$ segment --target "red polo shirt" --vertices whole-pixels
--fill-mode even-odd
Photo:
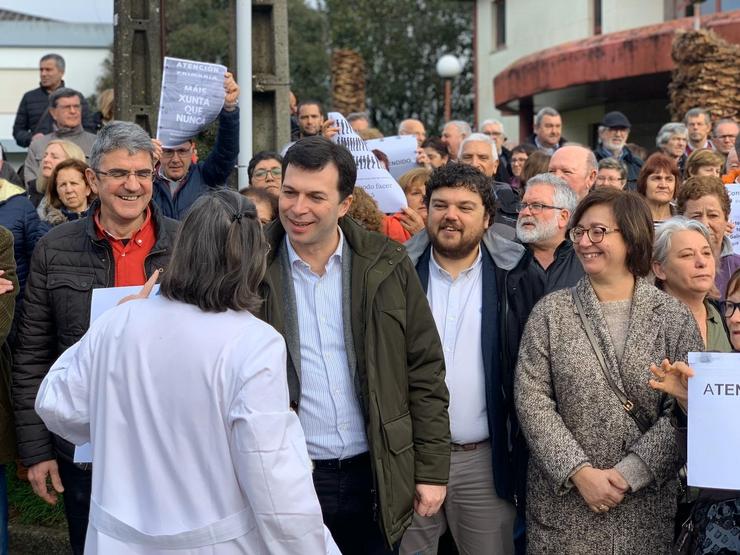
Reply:
[[[99,219],[99,212],[94,213],[94,221],[99,239],[105,238],[111,246],[115,264],[114,283],[116,287],[125,286],[143,285],[147,279],[144,262],[146,257],[154,246],[156,239],[155,229],[151,217],[151,209],[147,208],[145,220],[140,229],[132,234],[131,239],[119,239],[112,235],[103,228]]]

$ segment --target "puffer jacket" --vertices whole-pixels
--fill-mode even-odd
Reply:
[[[351,289],[349,293],[352,344],[356,355],[356,385],[363,412],[377,494],[380,525],[389,546],[397,543],[412,520],[415,483],[447,484],[449,471],[450,441],[447,388],[444,379],[444,358],[438,333],[422,287],[403,246],[380,234],[366,231],[350,217],[342,217],[339,224],[351,253]],[[285,246],[285,231],[278,220],[265,229],[271,248],[268,270],[261,288],[264,299],[262,318],[284,335],[288,349],[288,377],[291,405],[300,412],[300,389],[295,361],[300,359],[300,340],[285,331],[289,327],[284,288],[293,285],[284,281],[281,254]]]
[[[67,208],[62,205],[59,209],[47,203],[46,197],[43,197],[37,208],[37,212],[41,221],[47,223],[49,226],[53,227],[69,221],[74,221],[86,217],[88,214],[88,209],[80,213],[68,210]]]
[[[49,92],[41,86],[25,93],[19,105],[13,127],[13,136],[17,144],[22,147],[28,147],[34,134],[40,133],[45,134],[51,133],[54,129],[54,122],[48,111],[49,105]],[[82,112],[82,125],[88,131],[95,133],[87,102],[83,96],[81,100]],[[66,87],[63,80],[60,87]]]
[[[160,166],[155,176],[153,192],[153,199],[165,216],[174,219],[181,220],[185,215],[197,198],[213,189],[223,188],[237,161],[239,150],[239,108],[229,112],[222,110],[219,116],[219,126],[214,146],[205,161],[192,164],[187,173],[177,184],[176,192],[173,197],[170,188],[170,181],[164,176]]]
[[[61,456],[72,461],[75,446],[49,432],[33,408],[39,386],[54,361],[68,348],[80,339],[89,327],[92,289],[114,286],[115,268],[112,250],[108,241],[98,237],[93,218],[84,218],[52,229],[39,243],[31,261],[31,268],[26,291],[26,298],[19,323],[17,344],[15,353],[12,389],[15,413],[19,455],[24,465],[29,466]],[[168,264],[178,222],[166,218],[152,205],[152,218],[156,232],[156,242],[145,261],[147,275]],[[99,210],[99,200],[91,205],[91,214]]]
[[[14,252],[17,268],[17,273],[20,286],[20,292],[17,303],[21,303],[29,270],[31,257],[37,242],[49,229],[48,225],[41,222],[36,211],[28,198],[24,189],[4,180],[0,180],[0,225],[11,231],[14,238]]]

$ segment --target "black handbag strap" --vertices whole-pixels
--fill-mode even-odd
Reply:
[[[602,351],[597,342],[590,322],[587,318],[578,292],[576,286],[572,286],[571,291],[574,302],[587,336],[596,355],[603,374],[610,388],[617,397],[624,409],[633,419],[642,433],[645,433],[649,427],[639,416],[637,413],[638,408],[616,384],[609,373]]]

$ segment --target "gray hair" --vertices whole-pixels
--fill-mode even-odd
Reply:
[[[619,160],[613,157],[607,157],[598,162],[598,169],[610,169],[615,170],[620,172],[620,176],[623,180],[627,178],[627,169],[625,164]]]
[[[716,131],[718,126],[726,124],[732,124],[736,126],[740,127],[740,126],[736,120],[729,118],[723,118],[718,120],[714,123],[713,128],[712,134],[715,138],[716,136]]]
[[[177,236],[171,258],[161,284],[161,294],[166,298],[194,305],[206,312],[223,312],[229,309],[254,312],[261,304],[258,288],[266,269],[267,244],[264,237],[254,204],[244,196],[227,189],[220,189],[197,199],[181,224]]]
[[[709,111],[703,108],[698,107],[690,109],[686,113],[684,119],[684,123],[688,125],[689,118],[693,118],[699,116],[703,116],[705,120],[705,123],[710,124],[711,122],[711,117]]]
[[[470,135],[472,131],[470,126],[467,122],[460,120],[453,120],[446,123],[444,127],[446,127],[449,125],[454,125],[464,138]]]
[[[578,203],[578,198],[566,181],[552,173],[542,173],[536,175],[528,180],[526,184],[527,190],[530,186],[543,185],[547,185],[553,187],[553,201],[554,205],[562,208],[568,210],[569,214],[573,214]]]
[[[683,216],[675,216],[657,225],[655,232],[655,236],[653,252],[653,262],[658,263],[662,265],[666,262],[671,248],[672,235],[681,231],[695,231],[700,233],[706,239],[708,244],[711,245],[711,234],[708,228],[704,224],[697,220],[689,219]]]
[[[487,119],[485,120],[479,124],[478,131],[481,132],[488,125],[496,125],[500,126],[502,133],[506,133],[505,132],[504,124],[499,120],[495,119]]]
[[[59,99],[64,98],[68,98],[76,96],[80,99],[80,102],[82,102],[83,96],[79,91],[66,87],[60,87],[49,94],[49,100],[48,98],[50,108],[56,108]]]
[[[363,120],[370,122],[369,115],[367,112],[351,112],[346,118],[346,120],[350,123],[354,121]]]
[[[463,140],[460,145],[458,152],[458,160],[460,160],[462,156],[463,151],[466,144],[470,142],[483,142],[487,144],[491,147],[493,161],[499,159],[496,145],[495,141],[488,136],[484,134],[480,133],[472,133]]]
[[[536,113],[534,120],[534,127],[537,128],[541,125],[542,121],[545,116],[552,116],[550,117],[556,116],[561,117],[560,113],[552,107],[545,107],[540,110]]]
[[[54,61],[58,69],[63,73],[65,72],[66,64],[64,59],[61,55],[54,53],[50,53],[41,57],[39,64],[40,63],[50,60]]]
[[[656,137],[656,146],[660,148],[667,144],[673,136],[678,135],[688,138],[688,129],[683,123],[671,122],[663,125],[660,129]]]
[[[154,148],[151,139],[145,130],[135,123],[120,121],[113,121],[99,131],[90,153],[90,166],[95,170],[99,169],[103,156],[115,150],[124,149],[131,155],[141,152],[147,152],[153,160]]]

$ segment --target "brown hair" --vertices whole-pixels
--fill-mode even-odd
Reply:
[[[724,157],[709,149],[701,149],[693,151],[686,161],[686,176],[694,176],[700,167],[708,166],[720,168],[720,174],[725,161]]]
[[[593,190],[579,203],[571,219],[571,229],[579,224],[585,212],[593,206],[602,205],[608,206],[611,210],[618,228],[626,245],[627,251],[625,263],[628,269],[636,277],[646,277],[651,270],[652,252],[654,237],[654,229],[651,212],[644,198],[633,192],[625,191],[610,187],[602,187]]]
[[[740,287],[740,268],[735,270],[728,281],[725,293],[725,298],[729,297],[737,291]]]
[[[278,216],[278,199],[274,194],[268,193],[266,189],[255,187],[248,187],[239,192],[240,194],[251,200],[256,205],[261,202],[265,203],[270,207],[272,215],[271,220],[275,220]]]
[[[385,216],[379,209],[377,204],[373,197],[360,187],[355,187],[353,193],[353,199],[350,207],[348,211],[348,215],[355,219],[366,229],[370,231],[382,232],[383,219]]]
[[[729,195],[721,179],[717,177],[707,176],[694,176],[686,180],[682,185],[677,198],[677,203],[678,213],[682,215],[686,212],[686,203],[690,200],[697,200],[705,196],[714,196],[718,199],[725,218],[729,218],[731,203]]]
[[[79,172],[82,176],[84,182],[90,189],[90,193],[88,196],[88,206],[92,203],[96,196],[91,187],[85,171],[89,166],[85,162],[73,158],[69,158],[60,162],[53,170],[49,179],[49,184],[46,188],[45,197],[47,205],[60,209],[64,206],[59,196],[56,185],[57,177],[60,171],[67,169],[73,169]]]
[[[533,176],[548,172],[549,167],[549,163],[551,156],[539,150],[538,150],[529,154],[529,155],[522,169],[519,179],[523,187],[526,187],[526,184]]]
[[[398,182],[405,194],[411,187],[418,185],[423,185],[425,186],[432,173],[431,170],[424,168],[413,168],[399,177]]]
[[[675,185],[673,194],[673,198],[675,199],[681,183],[679,170],[676,161],[661,152],[656,152],[647,159],[641,169],[637,179],[636,188],[637,192],[646,197],[647,180],[650,175],[658,173],[662,171],[673,175],[675,180]]]

